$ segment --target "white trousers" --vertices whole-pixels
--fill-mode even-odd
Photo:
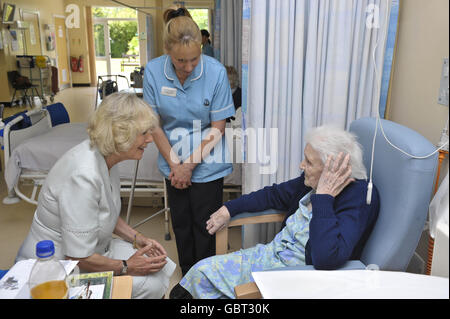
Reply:
[[[133,276],[132,299],[161,299],[165,294],[168,288],[170,277],[165,274],[161,269],[159,272],[150,274],[146,276]],[[136,251],[131,244],[120,239],[115,239],[111,240],[108,250],[104,256],[114,259],[126,260],[132,256]]]

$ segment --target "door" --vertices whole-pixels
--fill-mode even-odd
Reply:
[[[67,37],[65,21],[65,17],[54,17],[56,38],[56,48],[57,58],[58,76],[59,88],[63,89],[70,86],[70,76],[69,61],[67,43],[68,45]]]
[[[92,7],[93,21],[93,26],[95,53],[97,76],[112,75],[121,75],[127,78],[127,82],[123,81],[119,84],[119,88],[125,84],[127,89],[129,86],[130,73],[134,72],[136,67],[140,66],[138,29],[138,25],[136,11],[131,9],[123,8]]]
[[[106,20],[101,22],[94,22],[94,40],[96,60],[96,65],[97,75],[107,75],[111,74],[110,48],[109,28]]]
[[[25,41],[25,55],[42,55],[41,39],[40,30],[39,17],[39,13],[25,10],[21,10],[22,20],[29,23],[29,27],[24,31]]]

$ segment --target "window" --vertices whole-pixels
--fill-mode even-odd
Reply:
[[[197,24],[198,25],[200,30],[205,29],[212,33],[210,28],[209,15],[209,9],[188,9],[193,19]]]

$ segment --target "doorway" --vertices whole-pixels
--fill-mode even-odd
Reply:
[[[65,22],[65,16],[54,16],[54,20],[56,43],[57,58],[58,74],[58,85],[60,90],[65,88],[70,87],[71,81],[70,76],[68,50],[67,32]]]
[[[136,68],[140,67],[140,59],[138,33],[138,25],[137,14],[135,10],[127,8],[111,7],[92,7],[93,22],[93,26],[97,76],[116,75],[123,75],[130,81],[130,75]],[[124,89],[123,84],[118,83],[120,89]]]

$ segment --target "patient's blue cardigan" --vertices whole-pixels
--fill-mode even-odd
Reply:
[[[379,212],[379,196],[375,185],[373,188],[371,205],[366,205],[367,181],[363,180],[357,180],[348,185],[336,198],[332,196],[323,194],[312,194],[311,201],[313,209],[309,229],[309,239],[306,246],[306,264],[313,265],[317,269],[337,269],[349,260],[359,259],[363,248],[372,230]],[[282,226],[284,227],[288,217],[297,211],[300,199],[312,189],[304,185],[304,173],[301,176],[280,184],[274,184],[231,201],[225,203],[232,217],[241,212],[258,212],[268,209],[275,209],[288,212]]]

